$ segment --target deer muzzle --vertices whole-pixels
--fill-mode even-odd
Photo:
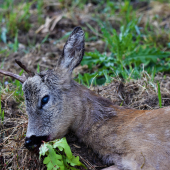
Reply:
[[[49,141],[49,136],[37,136],[33,135],[30,137],[26,137],[25,140],[25,146],[28,150],[32,151],[36,151],[34,152],[38,151],[39,148],[43,142],[44,140],[45,142]]]

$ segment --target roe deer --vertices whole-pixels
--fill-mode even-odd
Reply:
[[[25,146],[29,149],[34,149],[40,146],[42,140],[49,141],[58,138],[62,138],[68,131],[70,129],[85,143],[91,147],[102,159],[105,163],[112,166],[105,169],[120,170],[137,170],[141,169],[146,170],[166,170],[170,169],[170,107],[154,110],[137,110],[124,107],[116,106],[107,99],[100,97],[90,90],[74,81],[71,77],[73,69],[80,64],[84,53],[84,32],[80,27],[76,27],[71,34],[64,47],[62,55],[58,62],[57,67],[52,70],[44,71],[38,74],[30,71],[20,62],[16,61],[20,67],[24,69],[29,74],[28,78],[21,76],[2,70],[0,72],[3,74],[13,77],[23,83],[23,89],[25,97],[26,107],[28,118],[28,127],[25,142]]]

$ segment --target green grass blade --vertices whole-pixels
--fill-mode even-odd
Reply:
[[[157,83],[158,89],[158,93],[159,105],[161,109],[162,107],[162,102],[160,89],[160,83],[159,82]]]

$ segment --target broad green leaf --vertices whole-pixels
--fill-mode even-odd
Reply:
[[[64,166],[63,162],[62,157],[61,155],[57,154],[56,153],[52,146],[50,144],[46,144],[46,148],[48,148],[48,156],[44,159],[43,163],[47,165],[47,170],[51,170],[55,169],[53,170],[57,169],[64,170]]]
[[[60,147],[62,147],[64,150],[66,155],[70,160],[72,157],[72,153],[70,148],[67,142],[65,137],[60,140],[55,141],[53,145],[53,148]]]
[[[48,156],[44,159],[43,163],[46,164],[47,168],[47,170],[59,169],[59,167],[54,167],[53,163],[51,161],[49,156]]]
[[[43,163],[46,164],[48,164],[50,161],[50,157],[48,156],[44,159]]]

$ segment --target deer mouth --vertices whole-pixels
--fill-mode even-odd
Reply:
[[[36,136],[34,135],[30,137],[26,137],[25,140],[25,144],[24,144],[26,148],[30,151],[37,152],[39,152],[39,148],[44,141],[47,142],[51,139],[50,138],[49,136]]]

